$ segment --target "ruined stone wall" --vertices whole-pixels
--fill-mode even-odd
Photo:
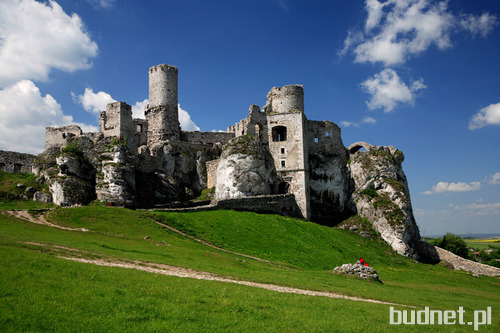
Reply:
[[[207,188],[211,188],[215,186],[216,186],[217,180],[217,169],[219,161],[218,158],[217,160],[213,160],[209,161],[206,162],[207,178]]]
[[[26,173],[32,173],[32,165],[35,158],[34,155],[15,152],[7,151],[0,150],[0,171],[12,173],[17,173],[21,172]]]
[[[135,141],[138,147],[139,146],[146,145],[147,143],[148,122],[144,119],[140,119],[134,118],[133,120],[135,129],[134,138]]]
[[[45,149],[53,147],[57,147],[61,148],[67,145],[69,139],[82,136],[82,131],[80,127],[76,125],[67,125],[69,126],[64,126],[56,128],[54,127],[46,127],[45,142]]]
[[[302,85],[286,85],[281,88],[279,87],[273,87],[269,92],[267,96],[267,100],[266,104],[263,109],[264,112],[271,113],[284,113],[293,112],[297,111],[302,112],[304,111],[304,93]]]
[[[216,132],[210,132],[188,131],[182,131],[180,137],[181,141],[193,143],[206,144],[213,144],[220,143],[223,145],[230,141],[231,139],[235,137],[234,133]]]
[[[307,140],[309,159],[310,183],[310,195],[312,216],[312,220],[318,222],[329,225],[334,225],[348,216],[352,214],[353,207],[352,206],[350,193],[350,182],[349,171],[347,167],[348,157],[348,153],[342,141],[340,128],[332,122],[328,121],[307,121]],[[336,215],[331,213],[336,211]]]
[[[247,117],[234,125],[227,128],[227,132],[233,133],[237,136],[241,136],[246,134],[253,135],[259,138],[263,143],[267,143],[267,113],[261,112],[259,106],[255,105],[251,105]]]
[[[135,129],[135,124],[132,118],[132,110],[131,106],[124,102],[115,102],[107,104],[107,109],[105,112],[101,112],[99,122],[100,132],[106,137],[117,137],[128,140],[130,145],[134,139]]]
[[[223,200],[217,201],[215,204],[218,209],[227,209],[239,211],[247,211],[264,214],[278,214],[287,216],[303,218],[304,217],[299,206],[297,205],[296,200],[293,194],[288,194],[286,195],[266,195],[242,198]]]

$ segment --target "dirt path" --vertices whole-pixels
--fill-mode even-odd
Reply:
[[[407,307],[413,307],[413,306],[356,297],[344,295],[339,293],[313,291],[309,290],[282,286],[271,284],[266,284],[228,278],[216,275],[211,273],[191,270],[167,265],[139,262],[132,263],[116,261],[108,261],[100,259],[91,259],[68,257],[60,256],[60,258],[73,261],[101,266],[126,268],[127,269],[133,269],[142,271],[170,276],[174,276],[178,277],[221,282],[242,285],[269,290],[282,293],[288,293],[312,296],[318,296],[338,299],[342,299],[388,305]]]
[[[46,220],[44,214],[39,214],[35,216],[31,215],[27,210],[13,210],[9,211],[2,211],[18,219],[37,224],[39,224],[56,228],[67,230],[88,232],[89,230],[85,228],[72,228],[60,226],[49,222]]]
[[[48,222],[43,214],[40,214],[35,217],[30,214],[27,210],[13,210],[9,211],[2,211],[18,219],[33,223],[66,230],[77,231],[89,232],[89,230],[85,228],[73,228],[60,226],[52,223]],[[164,223],[159,222],[153,219],[149,219],[153,222],[167,229],[198,242],[217,250],[262,262],[274,266],[289,269],[293,269],[288,267],[260,258],[236,252],[224,249],[216,246],[187,234]]]
[[[115,267],[138,270],[146,272],[178,277],[221,282],[242,285],[269,290],[282,293],[289,293],[313,296],[317,296],[357,301],[414,308],[412,306],[357,297],[349,296],[338,293],[326,292],[322,292],[276,285],[259,283],[220,276],[215,274],[162,264],[134,261],[130,262],[122,261],[110,258],[106,259],[90,259],[79,257],[68,256],[66,255],[92,254],[86,251],[56,245],[52,245],[30,242],[26,242],[26,244],[49,247],[57,252],[64,249],[65,254],[59,254],[58,257],[63,259],[100,266]],[[69,228],[56,225],[46,221],[43,215],[34,217],[26,211],[3,211],[17,218],[34,223],[67,230],[80,231],[89,231],[84,228]],[[182,235],[197,241],[205,245],[219,250],[265,262],[276,266],[276,264],[263,259],[242,254],[219,248],[204,241],[195,238],[165,224],[155,221],[157,223],[169,229]]]

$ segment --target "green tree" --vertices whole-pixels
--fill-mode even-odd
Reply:
[[[469,249],[465,241],[459,236],[452,233],[446,233],[442,239],[436,239],[431,242],[431,244],[440,247],[466,259],[470,259]]]

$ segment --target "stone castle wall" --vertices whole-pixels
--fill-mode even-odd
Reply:
[[[131,106],[124,102],[116,102],[107,104],[107,108],[105,112],[101,112],[99,122],[100,133],[101,133],[106,137],[119,137],[123,139],[127,138],[127,140],[133,140],[136,128],[135,129],[135,124],[132,118],[132,110]]]
[[[70,139],[76,137],[80,137],[83,133],[80,127],[76,125],[70,125],[68,126],[64,126],[56,128],[54,127],[47,127],[45,137],[45,149],[52,147],[57,147],[61,148],[67,145]]]
[[[296,200],[293,194],[286,194],[284,195],[266,195],[250,197],[230,199],[217,201],[216,204],[217,209],[226,209],[240,211],[247,211],[265,214],[278,214],[287,216],[303,218],[303,216],[300,208],[297,204]]]
[[[219,161],[218,158],[217,160],[213,160],[209,161],[206,162],[207,178],[207,188],[211,188],[216,186],[217,180],[217,169]]]
[[[0,150],[0,171],[11,173],[32,173],[32,167],[35,157],[34,155],[15,152],[7,151]]]
[[[261,111],[259,105],[251,105],[249,109],[249,113],[246,118],[243,119],[239,122],[227,128],[227,132],[234,133],[236,137],[247,134],[257,136],[264,144],[268,142],[267,134],[268,130],[267,125],[267,114]]]
[[[213,144],[220,143],[223,145],[230,141],[230,140],[236,136],[232,133],[220,132],[210,132],[188,131],[182,131],[180,136],[180,140],[186,142],[204,144]]]

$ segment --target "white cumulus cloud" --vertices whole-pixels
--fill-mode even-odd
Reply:
[[[460,205],[453,205],[452,208],[454,210],[461,213],[466,212],[470,213],[473,215],[481,216],[490,215],[500,215],[500,201],[499,203],[495,203],[481,204],[475,203],[463,205],[459,206]]]
[[[147,105],[148,103],[149,105],[149,99],[144,99],[146,100],[136,102],[132,107],[133,118],[136,118],[145,119],[145,115],[144,112]]]
[[[356,122],[344,121],[346,120],[342,121],[341,120],[340,125],[343,127],[347,127],[345,128],[353,126],[354,127],[359,127],[359,126]]]
[[[469,123],[469,129],[472,130],[481,128],[488,125],[500,125],[500,103],[492,104],[480,110],[474,115]]]
[[[56,1],[41,2],[30,0],[1,0],[0,5],[0,87],[7,87],[22,79],[39,80],[47,80],[50,70],[55,69],[70,72],[89,68],[92,64],[90,59],[96,56],[98,51],[98,46],[91,38],[79,16],[75,14],[67,15]]]
[[[93,5],[96,9],[99,8],[110,8],[114,6],[115,0],[87,0],[89,3]]]
[[[81,104],[86,111],[99,114],[101,111],[105,111],[108,103],[116,102],[116,100],[111,97],[108,93],[101,91],[94,93],[92,88],[86,88],[84,94],[76,97],[77,101]],[[71,95],[75,98],[74,94]]]
[[[373,124],[377,123],[377,120],[371,117],[366,117],[364,118],[363,118],[362,122],[364,123],[368,123]]]
[[[492,175],[488,182],[490,183],[488,184],[500,184],[500,172],[497,172],[493,175]]]
[[[94,132],[98,130],[96,127],[74,122],[73,117],[69,115],[65,115],[57,101],[51,95],[47,94],[44,97],[37,86],[31,80],[21,80],[14,85],[0,90],[0,149],[16,151],[37,154],[44,150],[45,142],[45,127],[50,126],[61,126],[71,124],[75,124],[80,126],[84,132]]]
[[[178,108],[178,115],[181,128],[185,131],[200,131],[200,129],[191,119],[191,117],[187,111],[183,110],[179,103]]]
[[[478,16],[467,14],[463,14],[460,19],[460,25],[465,29],[469,31],[474,35],[480,35],[484,37],[498,24],[498,18],[495,16],[488,13],[484,13],[480,16]]]
[[[481,186],[480,182],[475,181],[476,182],[464,183],[466,182],[451,183],[443,182],[439,182],[430,190],[422,193],[428,195],[432,194],[448,192],[458,192],[475,191],[480,190]]]
[[[423,79],[420,79],[411,83],[409,87],[403,82],[399,76],[393,69],[388,68],[383,70],[379,73],[368,79],[361,84],[363,90],[373,96],[368,103],[367,101],[367,106],[372,110],[380,108],[383,108],[385,112],[391,112],[399,103],[404,103],[414,105],[415,93],[419,90],[427,88],[423,83]]]
[[[364,63],[375,63],[380,62],[387,66],[405,63],[410,57],[421,53],[434,46],[441,50],[452,47],[451,37],[452,33],[461,29],[469,30],[473,35],[486,36],[498,23],[497,16],[484,12],[480,17],[470,14],[454,15],[448,9],[447,1],[413,0],[390,0],[383,2],[376,0],[365,0],[365,7],[367,14],[364,32],[350,30],[344,42],[344,48],[339,54],[346,54],[349,49],[353,49],[355,57],[355,62]]]

